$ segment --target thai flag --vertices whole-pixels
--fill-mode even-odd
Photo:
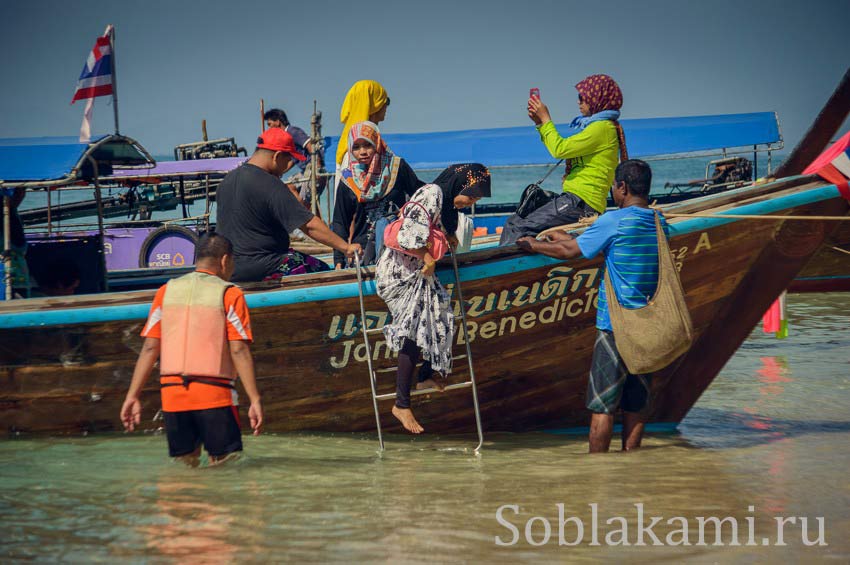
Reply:
[[[89,142],[91,138],[91,123],[93,110],[94,98],[114,94],[113,58],[112,47],[113,26],[108,24],[103,35],[97,39],[94,47],[89,54],[79,79],[71,104],[78,100],[87,99],[87,104],[85,109],[79,137],[80,142]],[[117,116],[116,118],[116,133],[117,131]]]
[[[89,54],[78,81],[76,91],[71,102],[73,104],[76,100],[89,99],[102,96],[113,95],[112,59],[111,36],[113,27],[109,25],[102,37],[98,37],[94,46]]]

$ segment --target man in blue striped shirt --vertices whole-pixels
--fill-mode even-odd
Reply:
[[[527,236],[517,241],[519,248],[561,259],[580,257],[590,259],[602,253],[619,303],[628,309],[645,306],[656,290],[658,279],[658,251],[654,212],[649,208],[648,201],[652,175],[649,165],[642,160],[628,160],[618,165],[611,190],[613,198],[619,209],[603,214],[577,238],[561,231],[544,242]],[[592,413],[590,436],[590,452],[605,452],[609,450],[616,411],[623,410],[623,450],[632,450],[640,447],[650,396],[650,375],[630,375],[618,352],[611,325],[603,279],[599,291],[596,326],[597,334],[585,405]],[[662,217],[661,222],[666,234],[667,226]]]

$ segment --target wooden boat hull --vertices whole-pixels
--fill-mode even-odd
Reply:
[[[792,293],[823,292],[850,292],[850,223],[845,222],[827,239],[822,247],[812,258],[806,266],[790,284],[787,290]],[[480,224],[488,229],[488,234],[496,234],[496,226],[502,226],[510,215],[509,213],[489,215],[475,218],[477,228]],[[679,202],[685,199],[674,201]]]
[[[520,431],[588,425],[584,397],[595,332],[595,302],[601,274],[600,260],[562,262],[505,247],[474,252],[459,257],[484,431]],[[141,342],[139,335],[153,292],[145,291],[98,296],[25,301],[0,305],[0,428],[13,432],[60,433],[122,429],[118,416]],[[748,334],[770,304],[806,264],[835,227],[836,222],[806,221],[743,221],[692,218],[673,220],[671,247],[679,263],[697,335],[693,349],[676,364],[656,376],[652,421],[679,423]],[[314,276],[292,278],[278,287],[256,285],[247,291],[255,340],[253,347],[269,432],[314,430],[338,432],[369,431],[375,428],[368,376],[359,327],[356,279],[350,270]],[[687,203],[682,209],[801,215],[845,215],[849,207],[834,187],[810,178],[801,177],[702,203]],[[471,397],[467,389],[416,398],[413,408],[428,432],[463,433],[474,431]],[[381,393],[393,391],[395,358],[381,340],[373,346]],[[369,327],[379,327],[387,321],[386,309],[369,281],[366,305]],[[144,429],[160,427],[154,418],[159,406],[156,378],[144,389]],[[390,431],[399,429],[390,414],[391,400],[379,403],[383,423]],[[456,360],[452,381],[467,380],[466,360]],[[450,287],[454,277],[445,261],[438,275]],[[464,353],[462,332],[456,331],[455,355]]]
[[[850,222],[842,222],[840,226],[829,236],[821,248],[793,281],[789,287],[789,292],[850,292]]]

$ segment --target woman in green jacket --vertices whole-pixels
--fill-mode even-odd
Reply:
[[[579,218],[604,213],[618,158],[627,159],[624,136],[618,121],[623,100],[620,88],[612,78],[606,75],[591,75],[577,84],[580,115],[569,126],[576,132],[565,138],[560,136],[551,119],[547,106],[534,96],[528,99],[528,115],[534,121],[544,144],[554,158],[567,160],[563,184],[563,194],[522,218],[515,214],[506,221],[500,241],[501,245],[511,244],[521,237],[528,235],[533,236],[548,228],[576,222]]]

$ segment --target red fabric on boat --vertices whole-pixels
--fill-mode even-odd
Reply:
[[[763,317],[763,333],[775,333],[779,331],[781,327],[781,308],[780,301],[778,298],[766,312]]]
[[[848,183],[848,177],[834,166],[833,162],[841,157],[850,147],[850,132],[848,132],[825,151],[803,171],[803,175],[810,174],[816,174],[828,181],[836,185],[844,198],[850,201],[850,186]]]

